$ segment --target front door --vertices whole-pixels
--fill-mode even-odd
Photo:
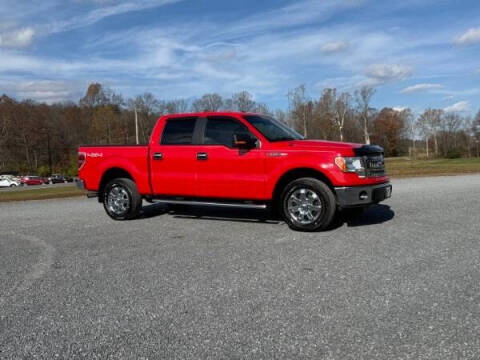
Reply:
[[[235,118],[220,116],[210,116],[205,120],[203,138],[202,145],[198,146],[197,161],[197,182],[198,196],[202,197],[236,199],[265,199],[265,178],[264,155],[261,149],[257,148],[247,150],[235,148],[233,142],[234,134],[248,134],[254,137],[245,125]]]

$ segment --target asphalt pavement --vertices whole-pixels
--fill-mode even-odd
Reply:
[[[394,180],[393,198],[359,216],[345,215],[331,231],[317,233],[292,232],[283,222],[270,219],[262,211],[224,210],[189,208],[169,212],[161,205],[145,205],[143,218],[124,222],[110,220],[96,199],[77,198],[0,204],[0,359],[304,359],[480,359],[480,175]]]

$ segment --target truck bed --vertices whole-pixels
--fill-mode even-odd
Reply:
[[[84,154],[85,161],[81,168],[86,178],[85,186],[88,191],[99,191],[101,178],[106,170],[118,168],[127,171],[133,178],[138,187],[139,193],[143,195],[147,195],[151,194],[151,189],[149,175],[149,149],[148,145],[83,145],[79,147],[79,155]]]

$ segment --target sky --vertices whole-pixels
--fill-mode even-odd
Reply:
[[[149,91],[160,99],[195,98],[210,92],[217,92],[226,97],[243,90],[249,91],[256,100],[275,108],[287,108],[287,91],[305,83],[308,97],[318,99],[326,86],[352,92],[364,85],[374,86],[377,90],[371,102],[377,107],[411,108],[417,113],[430,106],[464,114],[474,114],[480,109],[480,1],[476,0],[263,0],[226,1],[219,0],[0,0],[0,92],[19,99],[30,98],[40,102],[78,101],[84,94],[89,83],[98,82],[125,96],[134,96]]]

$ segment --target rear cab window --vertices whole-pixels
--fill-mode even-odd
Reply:
[[[161,139],[161,145],[190,145],[194,143],[194,136],[197,119],[196,117],[191,117],[187,118],[175,118],[167,119],[165,123]]]

